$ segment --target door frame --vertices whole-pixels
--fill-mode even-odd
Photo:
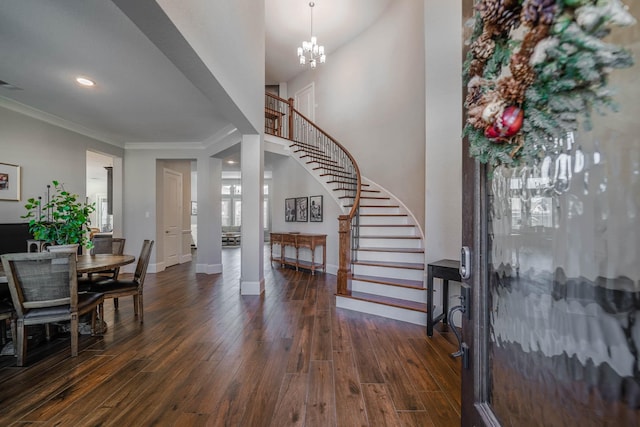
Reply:
[[[488,269],[487,190],[487,167],[470,156],[468,138],[462,138],[462,233],[461,244],[471,249],[471,274],[468,279],[464,279],[461,286],[470,288],[471,302],[466,304],[468,312],[462,319],[462,340],[469,345],[468,365],[462,367],[461,412],[462,426],[493,426],[497,427],[501,425],[488,404],[490,375],[488,363],[489,321]],[[461,29],[465,28],[466,21],[474,15],[474,0],[462,0]],[[467,54],[468,46],[463,44],[462,49],[463,61]],[[462,104],[467,94],[467,88],[463,86]],[[463,114],[463,128],[466,119]]]

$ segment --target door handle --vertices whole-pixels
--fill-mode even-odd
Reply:
[[[471,276],[471,249],[467,246],[463,246],[461,249],[459,271],[460,275],[463,280],[469,279]]]

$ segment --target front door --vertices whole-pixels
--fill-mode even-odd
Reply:
[[[164,209],[164,240],[165,268],[179,263],[181,252],[182,243],[181,239],[182,207],[182,174],[178,172],[168,169],[164,169],[164,201],[163,205]]]
[[[629,69],[613,71],[609,84],[616,89],[620,112],[594,117],[593,130],[573,132],[557,142],[558,149],[541,157],[538,163],[516,167],[485,167],[469,158],[466,142],[463,154],[463,244],[471,247],[472,275],[463,285],[471,287],[470,313],[463,317],[463,339],[469,348],[467,367],[463,368],[462,418],[464,426],[640,426],[640,142],[638,66]],[[624,44],[640,59],[640,33],[637,28],[621,29],[606,40]],[[633,15],[640,16],[640,2],[626,1]],[[472,0],[465,0],[465,10],[469,13]]]

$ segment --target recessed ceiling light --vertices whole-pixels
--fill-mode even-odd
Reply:
[[[77,83],[83,86],[90,87],[95,86],[95,82],[85,77],[77,77],[76,80]]]
[[[228,160],[227,163],[230,164],[235,164],[235,161],[231,160]]]

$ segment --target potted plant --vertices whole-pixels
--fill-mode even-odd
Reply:
[[[41,240],[56,245],[78,245],[90,249],[93,245],[88,236],[90,221],[90,214],[95,211],[95,205],[80,201],[78,195],[67,192],[59,181],[52,181],[54,188],[53,194],[50,194],[51,186],[47,184],[47,201],[43,204],[42,197],[28,199],[26,206],[27,213],[21,217],[29,220],[29,230],[37,240]]]

